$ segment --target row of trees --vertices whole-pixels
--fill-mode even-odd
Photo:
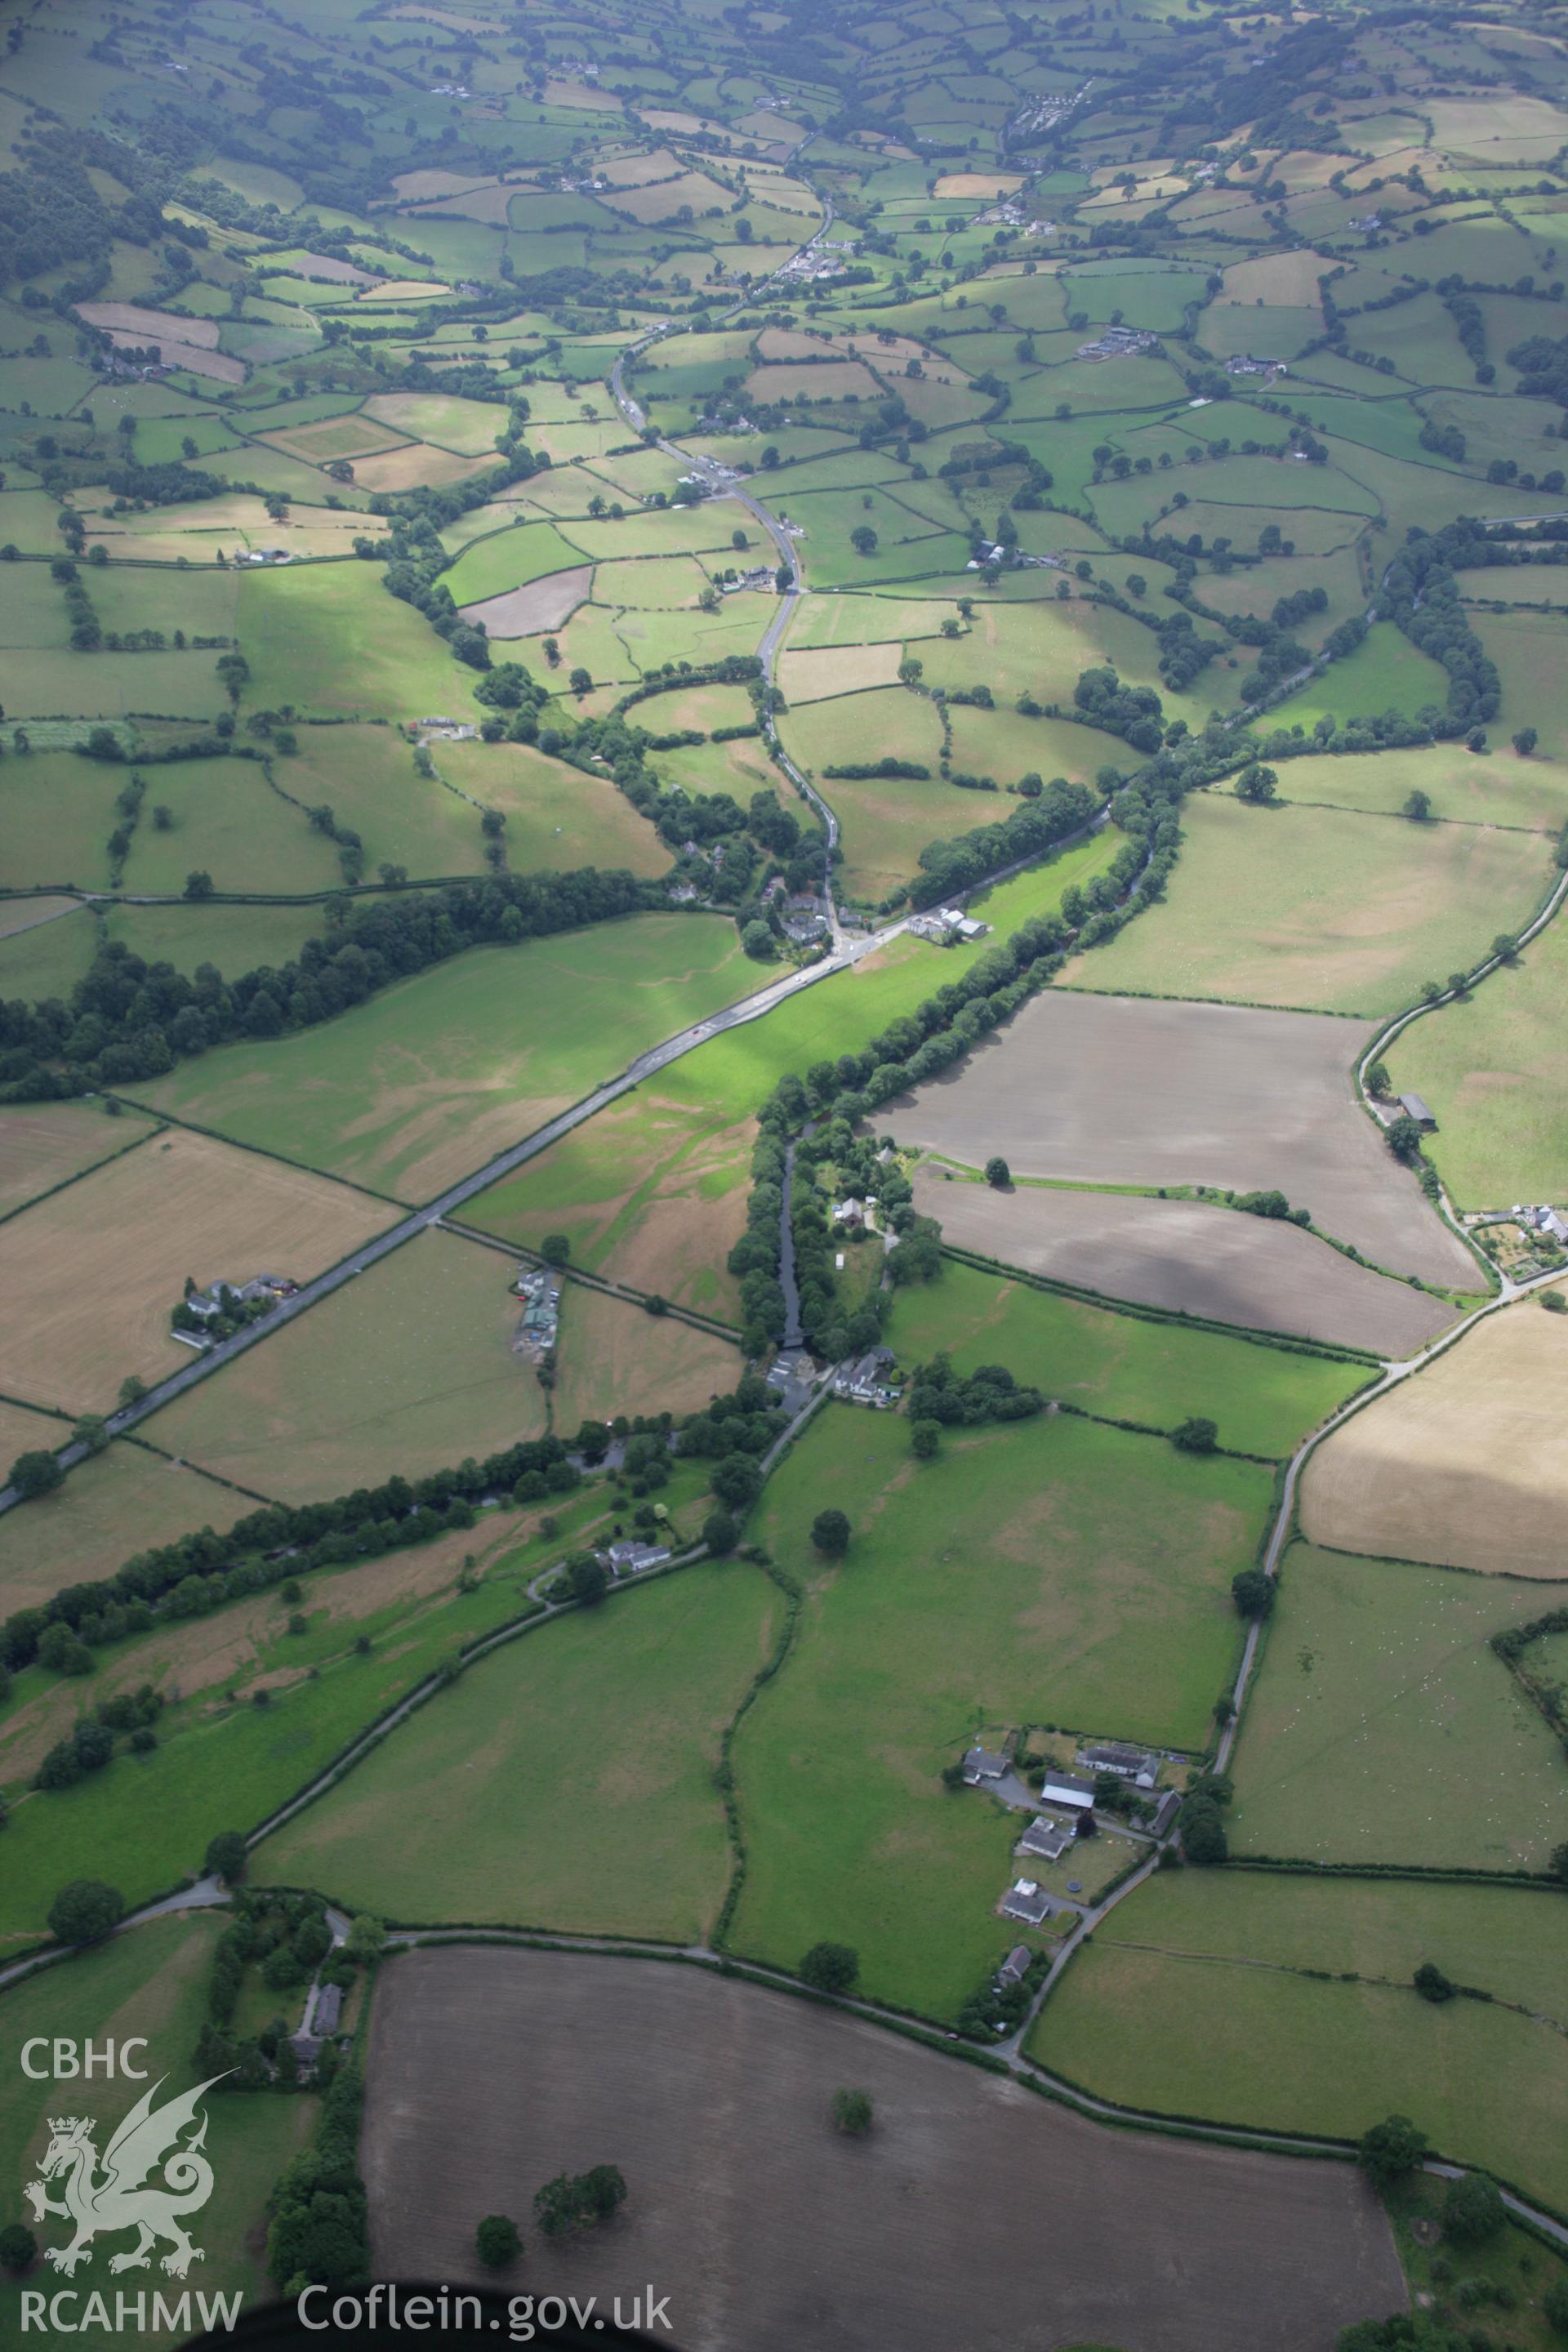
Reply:
[[[510,877],[361,903],[329,901],[326,937],[307,940],[297,957],[279,967],[259,966],[229,982],[208,961],[188,977],[166,962],[149,963],[121,942],[107,942],[67,1001],[0,1000],[0,1102],[73,1096],[90,1087],[119,1086],[166,1075],[178,1061],[235,1039],[266,1039],[315,1026],[391,984],[479,943],[513,943],[668,905],[662,889],[624,872],[589,868],[568,873]]]

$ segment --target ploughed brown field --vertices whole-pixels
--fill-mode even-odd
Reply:
[[[1405,2308],[1406,2295],[1389,2226],[1373,2193],[1352,2168],[1142,2136],[1090,2123],[1019,2086],[913,2045],[868,2022],[679,1965],[513,1948],[430,1948],[393,1959],[376,1989],[361,2158],[371,2201],[373,2275],[411,2281],[480,2281],[473,2232],[486,2213],[511,2214],[526,2239],[516,2284],[532,2294],[668,2295],[672,2344],[694,2352],[1032,2352],[1091,2341],[1134,2352],[1318,2352],[1354,2320]],[[555,2174],[605,2161],[621,2168],[630,2195],[614,2225],[563,2246],[543,2240],[531,2221],[533,2191]],[[866,2140],[841,2138],[828,2121],[833,2092],[849,2084],[870,2092],[877,2119]]]
[[[1202,1184],[1241,1191],[1279,1188],[1327,1232],[1389,1270],[1447,1285],[1479,1286],[1474,1263],[1426,1204],[1414,1177],[1396,1163],[1352,1095],[1351,1068],[1374,1030],[1351,1019],[1213,1004],[1049,992],[1032,1001],[950,1072],[890,1102],[882,1117],[902,1144],[923,1144],[974,1166],[999,1153],[1016,1174],[1091,1183]]]
[[[988,1185],[942,1181],[940,1171],[924,1169],[915,1178],[916,1206],[940,1220],[947,1241],[1001,1262],[1110,1296],[1247,1327],[1290,1333],[1404,1359],[1454,1319],[1455,1309],[1446,1302],[1357,1265],[1315,1237],[1287,1223],[1258,1218],[1216,1204],[1023,1185],[1000,1192]]]

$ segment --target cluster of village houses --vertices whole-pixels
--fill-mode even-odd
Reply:
[[[1073,1846],[1095,1804],[1095,1774],[1110,1773],[1147,1801],[1152,1811],[1141,1825],[1145,1834],[1157,1839],[1169,1830],[1181,1802],[1179,1792],[1158,1786],[1162,1758],[1152,1751],[1120,1742],[1086,1744],[1076,1754],[1081,1772],[1047,1765],[1037,1795],[1029,1789],[1008,1755],[975,1746],[963,1758],[963,1776],[966,1785],[984,1788],[1012,1808],[1032,1811],[1033,1818],[1014,1848],[1021,1869],[996,1906],[1000,1916],[1034,1927],[1041,1927],[1058,1907],[1071,1910],[1079,1906],[1057,1904],[1028,1870],[1031,1862],[1058,1863]]]
[[[947,907],[925,911],[910,918],[906,928],[910,934],[938,944],[947,944],[954,941],[971,943],[986,935],[990,927],[978,919],[968,916],[960,908]]]

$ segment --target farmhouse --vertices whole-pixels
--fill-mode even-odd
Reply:
[[[1086,1811],[1092,1807],[1094,1797],[1093,1781],[1078,1775],[1047,1768],[1042,1784],[1040,1801],[1043,1805],[1058,1804],[1068,1806],[1077,1811]]]
[[[1547,1206],[1515,1206],[1511,1213],[1516,1222],[1563,1246],[1568,1246],[1568,1222],[1553,1208]]]
[[[1020,1944],[1012,1948],[998,1969],[994,1982],[999,1990],[1020,1981],[1027,1971],[1032,1957],[1028,1948]]]
[[[1148,1751],[1121,1743],[1109,1743],[1083,1748],[1079,1752],[1078,1760],[1091,1773],[1102,1771],[1113,1773],[1142,1790],[1152,1790],[1157,1779],[1158,1759]]]
[[[1052,1915],[1049,1898],[1036,1881],[1019,1878],[1005,1893],[999,1906],[1001,1915],[1024,1924],[1037,1927]]]
[[[1041,1815],[1034,1821],[1015,1847],[1016,1853],[1021,1856],[1036,1856],[1049,1862],[1058,1862],[1075,1842],[1076,1832],[1073,1824]]]
[[[887,1370],[893,1361],[893,1351],[886,1347],[878,1347],[854,1363],[844,1366],[834,1379],[834,1394],[841,1399],[885,1409],[897,1402],[899,1392],[887,1379]]]
[[[1004,1779],[1009,1769],[1009,1760],[1006,1756],[976,1746],[968,1751],[963,1759],[963,1779],[967,1785],[977,1785]]]
[[[1400,1095],[1399,1099],[1401,1110],[1415,1120],[1424,1129],[1434,1129],[1438,1126],[1436,1116],[1421,1096],[1413,1092]]]
[[[617,1576],[642,1573],[667,1561],[672,1557],[670,1548],[631,1539],[612,1541],[604,1556],[608,1565]]]
[[[911,934],[942,945],[954,939],[969,942],[985,936],[990,926],[965,915],[960,908],[949,907],[925,912],[910,919],[908,928]]]

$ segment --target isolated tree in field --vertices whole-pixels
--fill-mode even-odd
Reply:
[[[214,892],[214,884],[209,872],[197,869],[189,873],[186,877],[183,894],[185,899],[192,901],[201,901],[210,898]]]
[[[45,1448],[27,1450],[15,1460],[10,1470],[9,1482],[24,1498],[32,1498],[45,1495],[59,1486],[65,1475],[56,1454]]]
[[[248,1847],[244,1834],[236,1829],[217,1833],[209,1841],[205,1856],[205,1872],[233,1886],[243,1877],[248,1857]]]
[[[804,1957],[800,1965],[800,1976],[807,1985],[822,1992],[838,1995],[847,1994],[858,1980],[859,1970],[858,1954],[854,1948],[830,1941],[822,1941],[812,1947]]]
[[[569,688],[577,696],[586,695],[592,688],[594,683],[591,672],[585,667],[576,666],[569,673]]]
[[[534,2211],[539,2226],[546,2236],[559,2238],[610,2219],[626,2198],[626,2186],[618,2168],[603,2164],[576,2176],[563,2173],[545,2184],[534,2196]]]
[[[22,2224],[12,2223],[0,2230],[0,2266],[14,2276],[20,2276],[31,2267],[37,2255],[37,2242],[32,2232]]]
[[[870,2131],[873,2120],[873,2105],[870,2095],[863,2088],[843,2087],[835,2093],[832,2103],[832,2118],[836,2130],[847,2136],[862,2137]]]
[[[1532,727],[1527,727],[1515,732],[1511,738],[1512,746],[1519,757],[1526,757],[1534,751],[1539,740],[1538,731]]]
[[[984,1172],[986,1183],[995,1189],[1006,1189],[1011,1183],[1010,1167],[1005,1158],[997,1155],[989,1159],[985,1164]]]
[[[1497,2235],[1506,2221],[1506,2211],[1500,2193],[1493,2182],[1477,2172],[1449,2183],[1444,2204],[1442,2225],[1444,2237],[1456,2245],[1472,2247],[1483,2244]]]
[[[1426,2137],[1409,2118],[1395,2115],[1369,2128],[1359,2144],[1358,2161],[1380,2190],[1385,2189],[1421,2163],[1428,2147]]]
[[[1414,1989],[1427,2001],[1434,2004],[1445,2003],[1456,1996],[1457,1988],[1453,1981],[1432,1962],[1423,1962],[1415,1971],[1413,1980]]]
[[[123,1914],[123,1903],[120,1890],[98,1879],[83,1878],[68,1883],[57,1895],[47,1916],[51,1933],[59,1942],[82,1947],[106,1939]]]
[[[541,1245],[541,1255],[548,1265],[556,1267],[566,1265],[571,1255],[570,1236],[557,1233],[546,1235]]]
[[[810,1528],[810,1538],[815,1549],[826,1558],[842,1558],[848,1547],[852,1532],[849,1520],[843,1511],[836,1508],[823,1509],[815,1518]]]
[[[1213,1453],[1217,1445],[1217,1424],[1211,1419],[1195,1415],[1185,1420],[1171,1432],[1172,1443],[1180,1450],[1195,1453]]]
[[[1403,815],[1415,822],[1424,823],[1429,820],[1432,814],[1432,803],[1429,795],[1418,787],[1412,790],[1403,804]]]
[[[1233,1600],[1239,1614],[1247,1619],[1259,1619],[1268,1615],[1273,1607],[1276,1595],[1276,1583],[1261,1569],[1253,1568],[1238,1572],[1232,1580]]]
[[[489,2268],[499,2269],[507,2267],[515,2263],[522,2251],[522,2241],[517,2224],[510,2217],[492,2214],[482,2219],[476,2231],[476,2248],[479,2260]]]
[[[1385,1140],[1396,1158],[1407,1162],[1420,1155],[1423,1133],[1419,1121],[1407,1113],[1402,1113],[1388,1123],[1385,1132]]]
[[[879,543],[877,531],[869,525],[859,525],[850,534],[851,543],[857,552],[865,557],[868,557],[876,551]]]
[[[1277,772],[1254,761],[1244,767],[1237,778],[1235,789],[1237,798],[1254,805],[1274,805],[1279,800]]]
[[[935,1420],[922,1418],[912,1423],[910,1426],[910,1449],[918,1459],[928,1460],[934,1458],[939,1451],[942,1425]]]

